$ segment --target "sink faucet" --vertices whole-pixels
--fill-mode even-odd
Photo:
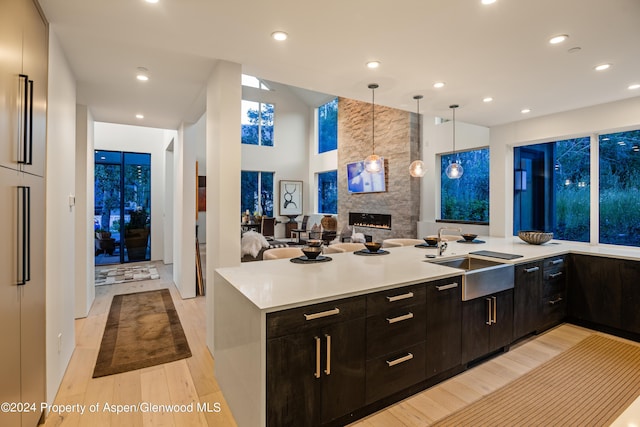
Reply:
[[[447,243],[442,241],[442,231],[446,230],[455,231],[456,231],[461,234],[462,232],[461,228],[457,227],[442,227],[438,229],[438,240],[437,242],[439,255],[443,255],[447,247]]]

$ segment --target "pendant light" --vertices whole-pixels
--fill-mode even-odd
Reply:
[[[445,172],[447,177],[451,179],[459,179],[463,174],[464,170],[457,157],[453,162],[448,165]],[[455,156],[455,109],[460,106],[456,104],[448,106],[453,110],[453,152],[452,157]]]
[[[422,160],[414,160],[410,165],[409,170],[411,177],[423,177],[426,172],[426,168]],[[419,106],[420,99],[424,97],[421,95],[416,95],[412,98],[417,101],[417,109],[418,131],[418,151],[422,150],[421,149],[421,128],[420,124],[421,122]]]
[[[383,169],[383,159],[379,156],[375,154],[375,90],[380,86],[374,83],[368,85],[368,88],[372,90],[372,154],[365,158],[364,163],[365,170],[370,173],[380,173]]]

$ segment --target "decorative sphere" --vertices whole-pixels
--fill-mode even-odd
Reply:
[[[448,178],[453,179],[458,179],[462,176],[464,171],[462,165],[456,162],[449,164],[445,172]]]
[[[370,173],[380,173],[383,169],[383,161],[381,157],[374,154],[370,154],[364,161],[364,166],[366,171]]]
[[[416,160],[411,163],[409,170],[412,177],[422,177],[426,174],[426,169],[423,161],[419,160]]]

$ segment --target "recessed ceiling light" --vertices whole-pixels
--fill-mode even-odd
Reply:
[[[488,103],[493,101],[493,98],[491,97],[485,97],[484,99],[483,97],[483,102]]]
[[[631,84],[631,85],[627,87],[629,88],[627,89],[632,90],[640,89],[640,84]]]
[[[557,35],[550,38],[549,41],[550,44],[558,44],[563,42],[568,39],[569,36],[565,34],[559,34],[561,35]]]
[[[142,67],[138,67],[137,70],[136,78],[141,81],[148,81],[149,79],[148,75],[148,71],[146,68]]]
[[[443,82],[437,82],[433,84],[433,87],[436,88],[441,88],[445,86],[445,83]]]
[[[483,5],[487,5],[492,4],[496,2],[496,0],[481,0],[481,2]]]
[[[593,68],[597,71],[601,71],[609,69],[611,66],[611,64],[607,63],[598,65],[597,66]]]
[[[144,115],[140,114],[136,114],[136,118],[139,119],[143,119],[144,117]]]
[[[531,112],[531,109],[527,108],[525,108],[521,110],[522,115],[523,114],[526,114]]]
[[[287,39],[288,38],[288,34],[286,32],[282,31],[276,31],[271,34],[271,37],[275,40],[279,41],[283,41]]]
[[[373,69],[378,68],[380,65],[381,64],[380,61],[370,61],[366,64],[368,68]]]

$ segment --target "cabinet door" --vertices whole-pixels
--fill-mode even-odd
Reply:
[[[490,328],[490,351],[496,350],[502,347],[509,346],[513,339],[513,290],[506,290],[491,296],[493,300],[492,308],[494,312],[494,322]]]
[[[0,335],[4,344],[0,347],[0,402],[21,402],[20,387],[20,290],[16,268],[19,261],[19,251],[16,244],[20,235],[20,225],[17,218],[17,187],[19,183],[19,172],[0,167],[0,216],[3,222],[3,242],[0,246]],[[0,426],[13,426],[20,425],[20,414],[0,411]]]
[[[622,302],[622,293],[620,271],[620,261],[604,257],[580,255],[573,255],[570,265],[569,308],[570,315],[578,319],[616,328],[621,328],[622,324],[620,310]]]
[[[542,263],[539,261],[531,263],[518,265],[515,266],[514,299],[513,310],[513,338],[517,339],[536,331],[539,327],[541,315],[541,305],[542,267]]]
[[[489,334],[491,310],[491,299],[488,297],[482,297],[472,300],[462,302],[462,364],[466,363],[489,353]]]
[[[640,334],[640,262],[636,261],[622,261],[621,268],[622,290],[622,301],[621,316],[622,330]]]
[[[462,321],[461,276],[451,279],[443,280],[427,285],[427,363],[427,378],[437,374],[461,364],[462,344]]]

